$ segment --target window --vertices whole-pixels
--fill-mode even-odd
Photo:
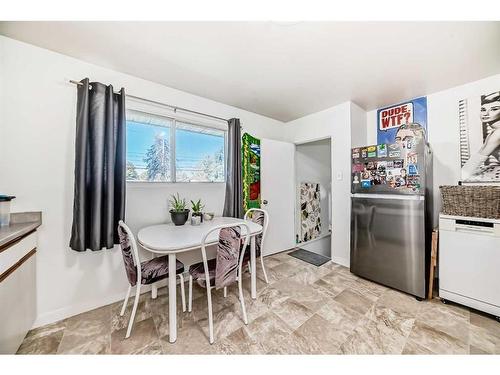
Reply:
[[[137,111],[129,110],[127,114],[127,181],[160,182],[225,182],[225,131],[177,120],[172,118],[155,115]]]

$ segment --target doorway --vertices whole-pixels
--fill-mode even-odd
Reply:
[[[296,193],[295,216],[295,238],[297,247],[322,256],[331,259],[332,203],[332,146],[331,137],[296,144],[295,151],[295,189]]]

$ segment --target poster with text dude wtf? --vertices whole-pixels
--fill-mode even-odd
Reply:
[[[398,135],[398,131],[404,129],[406,124],[419,124],[423,130],[425,135],[427,134],[427,97],[420,97],[411,100],[377,110],[377,144],[389,144],[404,140],[397,140]]]

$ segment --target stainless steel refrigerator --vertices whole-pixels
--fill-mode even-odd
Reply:
[[[432,224],[431,216],[432,208],[432,154],[428,145],[422,140],[411,139],[393,144],[374,145],[352,149],[351,240],[350,265],[351,272],[359,276],[410,294],[423,299],[426,295],[430,253]]]

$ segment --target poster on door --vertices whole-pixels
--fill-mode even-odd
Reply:
[[[377,144],[384,144],[400,143],[404,145],[407,142],[412,142],[418,138],[426,138],[427,128],[427,97],[420,97],[408,101],[377,110]]]
[[[249,208],[260,208],[261,195],[260,184],[261,175],[260,174],[261,150],[260,140],[246,133],[244,133],[242,137],[242,168],[243,190],[243,204],[245,213]]]
[[[460,138],[461,180],[468,182],[500,182],[500,91],[496,91],[460,100],[458,106]]]

